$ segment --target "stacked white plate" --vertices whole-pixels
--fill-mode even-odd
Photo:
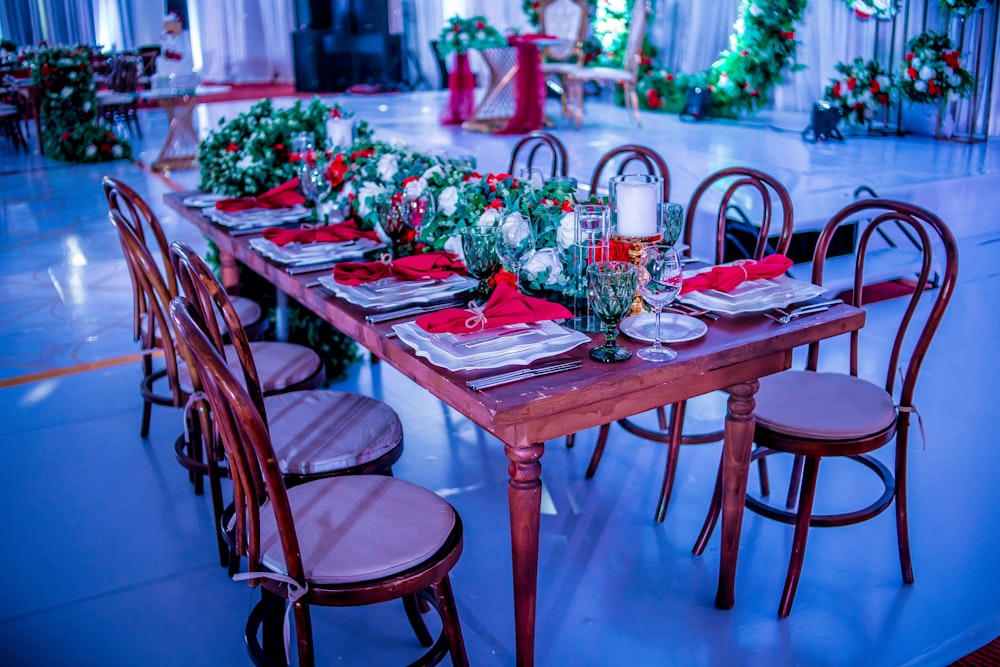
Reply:
[[[368,251],[383,245],[370,239],[360,239],[356,241],[335,243],[329,242],[305,243],[290,243],[280,246],[262,237],[251,238],[249,244],[252,249],[279,264],[301,266],[361,258]]]
[[[679,297],[681,301],[694,307],[731,315],[753,312],[760,312],[816,297],[825,291],[823,287],[784,276],[774,278],[751,280],[744,282],[730,292],[707,290],[687,293]],[[684,272],[685,279],[709,269]]]
[[[308,215],[309,211],[303,205],[297,205],[292,207],[275,209],[267,209],[257,208],[234,212],[223,212],[212,206],[204,209],[204,214],[214,222],[228,228],[243,229],[260,228],[282,224],[302,219]]]
[[[338,296],[352,303],[367,309],[384,310],[414,304],[420,304],[443,300],[458,293],[472,289],[478,282],[474,279],[466,276],[452,275],[445,279],[406,281],[393,278],[387,278],[359,285],[344,285],[336,282],[331,274],[318,279],[321,285]]]

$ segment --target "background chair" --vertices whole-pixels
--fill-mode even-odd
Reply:
[[[648,10],[645,0],[636,0],[631,11],[628,35],[621,68],[577,66],[565,72],[569,96],[569,105],[578,127],[582,126],[584,103],[584,95],[583,84],[588,81],[594,81],[600,83],[616,83],[623,87],[626,106],[631,111],[637,125],[641,126],[638,97],[636,86],[638,78],[642,47],[645,34]]]
[[[196,322],[194,310],[181,297],[171,302],[171,317],[204,385],[213,420],[232,467],[238,550],[248,557],[248,573],[238,576],[262,587],[261,599],[251,612],[246,628],[246,640],[254,664],[273,664],[282,658],[272,639],[281,636],[282,597],[291,605],[295,620],[296,647],[300,666],[314,665],[311,611],[312,606],[356,606],[401,599],[418,639],[429,650],[417,664],[435,664],[450,654],[452,664],[463,667],[469,664],[448,574],[463,551],[462,522],[453,507],[436,494],[403,480],[385,476],[365,475],[327,478],[287,488],[263,418],[253,399]],[[439,611],[443,630],[436,641],[432,638],[419,611],[418,599]]]
[[[686,247],[684,254],[692,257],[693,231],[703,197],[720,186],[724,186],[715,217],[714,264],[747,257],[758,259],[770,253],[785,254],[790,243],[794,225],[793,207],[789,193],[781,183],[768,174],[749,168],[735,167],[721,170],[710,175],[697,186],[690,199],[682,238]],[[626,430],[632,434],[668,445],[667,460],[654,519],[663,522],[670,501],[681,444],[701,444],[719,441],[724,436],[721,429],[706,433],[683,435],[683,426],[687,402],[683,401],[670,406],[669,418],[664,407],[657,410],[659,430],[644,427],[631,418],[617,422]],[[753,221],[749,228],[755,230],[756,238],[752,250],[746,249],[742,238],[740,244],[726,243],[731,237],[731,208],[736,201],[747,202],[740,195],[750,192],[749,196],[759,198],[761,205],[751,208],[759,211],[759,217]],[[611,425],[604,425],[600,429],[593,453],[586,472],[586,478],[592,478],[596,472],[605,448]],[[771,222],[780,210],[781,224],[772,246]],[[745,222],[741,216],[738,221]]]
[[[264,396],[253,349],[240,323],[238,314],[221,284],[201,257],[185,244],[175,242],[171,247],[171,260],[181,286],[199,315],[198,322],[219,353],[225,353],[224,332],[228,333],[242,373],[243,383],[269,432],[272,444],[278,457],[277,464],[288,486],[325,476],[353,474],[391,474],[392,465],[400,458],[403,446],[402,426],[396,413],[387,405],[374,399],[339,391],[306,389]],[[212,437],[212,429],[201,428],[206,453],[206,464],[219,539],[220,559],[233,570],[235,563],[227,549],[224,528],[228,521],[222,506],[221,480],[228,472],[220,466],[223,454]],[[201,391],[203,383],[200,377],[191,375],[191,384],[195,392]]]
[[[157,388],[157,384],[171,372],[174,354],[165,353],[166,367],[159,369],[154,368],[153,357],[157,351],[163,352],[164,339],[157,327],[165,327],[165,319],[154,320],[149,310],[149,294],[133,263],[127,262],[133,289],[133,337],[140,345],[142,354],[140,391],[144,402],[141,427],[141,437],[148,437],[152,404],[176,406],[181,398],[174,394],[172,383],[169,393]],[[140,240],[158,252],[161,267],[156,270],[169,298],[179,295],[176,277],[171,264],[168,241],[158,218],[144,199],[125,182],[106,175],[102,180],[102,185],[110,210],[118,214]],[[267,315],[259,305],[247,298],[235,296],[233,300],[248,335],[253,339],[259,339],[268,325]]]
[[[567,176],[568,172],[568,154],[564,144],[553,134],[543,131],[534,131],[523,137],[517,142],[512,150],[507,173],[516,175],[515,167],[528,168],[537,167],[536,159],[540,150],[549,153],[550,157],[548,164],[550,165],[549,172],[550,177]],[[526,154],[526,158],[519,162],[519,158]]]
[[[668,202],[670,190],[670,174],[665,160],[657,151],[641,145],[633,144],[627,144],[609,150],[599,158],[592,173],[589,188],[592,196],[607,192],[607,184],[610,177],[608,173],[613,168],[617,176],[627,172],[649,173],[660,177],[663,182],[663,188],[662,197],[664,202]]]
[[[119,55],[114,60],[108,80],[109,90],[101,91],[97,93],[98,114],[113,126],[124,124],[127,129],[134,130],[141,139],[142,132],[138,117],[138,99],[139,75],[141,64],[138,56]]]
[[[916,383],[922,363],[951,298],[957,278],[959,248],[950,230],[938,216],[914,205],[880,198],[852,203],[834,215],[819,235],[814,256],[812,282],[824,285],[824,265],[834,234],[845,225],[859,224],[859,238],[851,306],[864,306],[864,278],[866,255],[880,226],[903,224],[919,239],[924,259],[888,351],[880,338],[873,338],[867,348],[878,347],[862,360],[861,331],[849,335],[849,355],[846,368],[834,372],[829,365],[820,366],[820,342],[809,345],[805,370],[790,370],[761,379],[756,397],[754,441],[758,447],[753,456],[757,461],[778,452],[796,455],[787,506],[798,511],[781,509],[766,502],[767,488],[760,499],[747,494],[747,507],[762,516],[795,525],[791,554],[777,616],[784,618],[789,614],[801,573],[809,528],[850,525],[876,517],[895,501],[898,550],[903,581],[906,585],[914,582],[909,542],[907,502],[907,450]],[[884,491],[878,499],[863,509],[834,514],[816,515],[813,511],[819,464],[824,457],[847,457],[864,465],[880,478]],[[711,508],[693,552],[702,554],[720,511],[720,481],[718,477]],[[895,440],[894,472],[869,454]],[[887,360],[882,382],[862,378],[858,369],[870,369]],[[931,291],[931,277],[941,268],[939,288]]]
[[[589,6],[585,0],[542,0],[538,6],[539,25],[541,33],[559,38],[563,43],[546,47],[541,51],[542,60],[541,69],[544,74],[556,76],[559,81],[559,91],[563,117],[568,116],[568,89],[567,74],[582,64],[582,47],[589,24]]]

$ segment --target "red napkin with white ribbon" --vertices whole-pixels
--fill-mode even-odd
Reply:
[[[361,230],[352,219],[344,222],[332,225],[309,229],[288,229],[271,227],[264,230],[263,237],[278,246],[282,246],[292,243],[342,243],[365,239],[378,241],[378,235],[373,230]]]
[[[296,177],[255,197],[239,197],[220,200],[215,205],[218,210],[230,213],[258,208],[271,209],[286,208],[305,203],[305,197],[297,190],[300,180]]]
[[[480,307],[472,307],[468,309],[452,308],[426,314],[416,319],[416,324],[429,333],[446,333],[459,334],[499,327],[507,325],[533,323],[548,320],[573,318],[572,313],[561,305],[537,298],[524,295],[505,283],[501,283],[497,287],[487,303]]]
[[[437,279],[444,279],[456,274],[461,275],[468,275],[464,265],[455,254],[441,251],[414,255],[395,259],[385,258],[379,261],[359,262],[343,262],[336,265],[333,273],[336,283],[348,285],[358,285],[390,277],[406,281]]]
[[[751,260],[727,265],[719,266],[685,279],[682,286],[681,294],[712,289],[724,292],[728,292],[748,280],[773,278],[784,274],[793,264],[792,260],[783,255],[773,254],[756,261]]]

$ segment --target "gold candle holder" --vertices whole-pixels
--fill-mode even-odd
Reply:
[[[643,237],[622,235],[612,232],[609,236],[610,242],[624,247],[624,251],[628,261],[638,267],[644,246],[662,241],[663,237],[662,233]],[[645,311],[638,288],[630,309],[630,315],[640,314]],[[612,258],[623,258],[620,249],[619,252],[611,252]]]

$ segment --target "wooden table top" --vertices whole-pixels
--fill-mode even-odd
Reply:
[[[225,229],[209,221],[199,209],[183,206],[182,199],[191,193],[172,193],[165,196],[168,205],[197,226],[224,252],[228,253],[438,397],[511,446],[523,447],[606,423],[664,405],[784,370],[790,365],[792,348],[861,328],[864,322],[864,311],[845,305],[780,326],[758,313],[723,317],[709,323],[707,335],[694,341],[670,344],[679,354],[672,362],[656,364],[634,357],[623,363],[605,364],[589,359],[587,344],[553,358],[583,360],[580,369],[534,378],[478,392],[466,388],[466,380],[498,372],[502,369],[450,372],[418,357],[403,341],[385,336],[395,322],[371,325],[364,322],[367,311],[316,287],[309,287],[322,272],[290,275],[279,266],[249,248],[249,236],[230,236]],[[617,342],[633,351],[649,344],[620,335]],[[603,341],[603,336],[592,335],[595,345]]]

